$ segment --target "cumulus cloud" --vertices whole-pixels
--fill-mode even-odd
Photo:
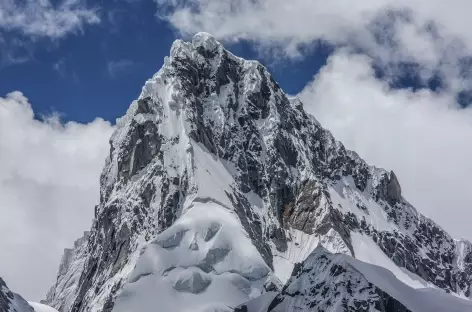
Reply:
[[[112,128],[109,122],[99,119],[87,124],[80,124],[75,122],[61,123],[56,115],[41,121],[34,119],[34,112],[26,97],[21,92],[13,92],[0,99],[0,175],[0,247],[2,254],[0,264],[0,274],[12,288],[28,299],[37,301],[44,298],[47,288],[53,284],[60,259],[64,248],[72,245],[73,241],[89,228],[93,217],[94,206],[99,201],[99,175],[109,150],[108,143]]]
[[[35,37],[47,37],[53,39],[59,39],[71,33],[75,33],[82,30],[84,25],[100,23],[100,19],[96,9],[87,7],[83,0],[64,0],[60,2],[55,1],[54,4],[49,0],[27,0],[23,1],[9,0],[0,0],[0,28],[7,31],[16,31],[23,35]]]
[[[372,58],[354,54],[341,50],[329,58],[328,63],[299,95],[307,110],[311,113],[327,128],[350,149],[354,150],[370,163],[393,170],[397,173],[404,192],[404,196],[422,212],[436,221],[454,236],[467,238],[471,241],[470,222],[472,215],[472,194],[470,190],[470,182],[472,147],[472,108],[459,109],[452,93],[436,93],[429,90],[414,91],[405,89],[399,90],[391,89],[388,84],[377,79],[372,69]]]

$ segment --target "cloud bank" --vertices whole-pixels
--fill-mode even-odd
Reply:
[[[34,119],[34,113],[28,100],[21,92],[13,92],[0,100],[0,176],[0,249],[3,255],[0,264],[0,274],[14,290],[20,293],[27,299],[37,301],[44,298],[46,290],[53,284],[63,249],[70,246],[84,231],[89,229],[93,215],[94,206],[99,201],[99,176],[109,150],[108,141],[113,128],[108,122],[98,119],[88,124],[81,124],[73,122],[61,124],[56,115],[41,121]]]

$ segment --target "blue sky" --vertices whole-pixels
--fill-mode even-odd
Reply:
[[[308,112],[312,114],[348,148],[354,150],[369,163],[396,171],[404,196],[421,212],[436,221],[455,237],[471,239],[472,199],[470,176],[472,169],[472,68],[472,36],[469,19],[472,4],[471,0],[329,0],[40,0],[0,0],[0,173],[0,215],[10,218],[0,218],[0,250],[9,250],[0,263],[0,274],[12,288],[29,299],[41,300],[54,279],[63,248],[71,245],[90,225],[99,196],[99,177],[109,150],[108,140],[114,129],[114,120],[123,115],[131,102],[137,98],[145,81],[158,71],[175,38],[190,38],[199,30],[211,33],[236,55],[249,59],[257,59],[267,66],[285,91],[291,95],[298,94]]]

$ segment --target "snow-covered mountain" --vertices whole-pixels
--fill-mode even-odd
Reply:
[[[303,105],[297,98],[289,99],[269,73],[260,63],[235,57],[209,34],[199,33],[189,42],[176,40],[160,71],[147,81],[139,97],[119,121],[110,142],[110,154],[101,177],[101,197],[90,232],[64,255],[56,283],[48,294],[46,303],[62,311],[144,311],[230,311],[234,309],[290,311],[309,303],[310,311],[422,311],[401,296],[412,289],[432,288],[448,301],[466,305],[472,301],[452,297],[470,298],[472,279],[472,246],[470,242],[456,241],[436,224],[420,214],[402,197],[400,185],[394,173],[368,165],[354,152],[348,150],[303,109]],[[326,297],[307,298],[304,288],[312,282],[330,284]],[[349,291],[345,283],[339,286],[343,300],[337,297],[337,287],[331,281],[350,280],[358,284]],[[378,281],[383,278],[391,278],[393,286]],[[434,292],[417,290],[426,297]],[[331,270],[342,268],[337,278]]]
[[[20,295],[14,293],[8,288],[6,284],[2,278],[0,278],[0,312],[35,312],[33,308],[29,305],[27,301],[23,299]]]

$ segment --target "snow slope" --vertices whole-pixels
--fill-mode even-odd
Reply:
[[[461,312],[472,311],[472,301],[459,298],[446,293],[445,291],[431,288],[415,289],[410,287],[398,279],[388,270],[379,266],[369,264],[344,254],[332,254],[322,247],[318,247],[298,268],[281,292],[274,299],[270,301],[263,297],[244,305],[248,312],[260,312],[259,306],[268,306],[263,311],[285,312],[294,311],[322,311],[326,312],[347,311],[373,311],[422,312]],[[243,311],[242,307],[238,308]]]
[[[375,285],[394,298],[401,302],[413,312],[441,312],[445,311],[454,312],[459,312],[472,311],[472,301],[459,298],[447,293],[443,290],[428,288],[413,289],[396,278],[391,272],[384,268],[377,266],[367,264],[358,260],[343,255],[344,258],[347,258],[347,262],[352,265],[371,283]]]
[[[434,284],[428,283],[413,273],[399,267],[386,255],[382,251],[370,237],[359,233],[353,232],[351,236],[353,247],[355,251],[356,259],[378,266],[380,266],[392,272],[396,277],[398,279],[412,288],[422,288],[429,287],[434,288]]]

